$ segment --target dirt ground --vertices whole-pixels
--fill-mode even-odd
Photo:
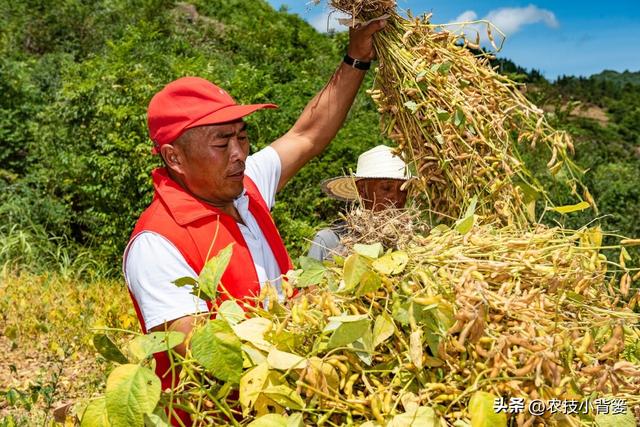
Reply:
[[[29,344],[17,344],[5,336],[0,335],[0,354],[11,356],[0,358],[0,424],[11,419],[18,425],[50,425],[54,420],[54,410],[68,404],[73,404],[98,392],[102,389],[105,376],[106,363],[97,358],[95,354],[77,352],[69,354],[54,346],[43,346],[36,342],[35,348]]]
[[[571,115],[573,116],[593,119],[603,125],[608,124],[609,118],[606,113],[603,109],[597,106],[593,105],[585,105],[574,110]]]

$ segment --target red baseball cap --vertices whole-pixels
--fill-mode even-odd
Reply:
[[[237,120],[263,108],[278,108],[273,104],[238,105],[232,97],[224,90],[205,79],[197,77],[182,77],[168,84],[151,99],[147,112],[149,135],[154,144],[153,153],[157,154],[161,146],[172,143],[186,130],[197,126],[218,124]]]

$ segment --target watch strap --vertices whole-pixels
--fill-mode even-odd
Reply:
[[[344,57],[343,62],[344,62],[348,65],[354,68],[365,71],[370,69],[371,66],[371,62],[367,62],[363,61],[353,58],[347,54]]]

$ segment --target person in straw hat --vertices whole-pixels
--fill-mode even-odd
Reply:
[[[404,185],[411,177],[408,167],[401,158],[393,154],[392,148],[383,145],[379,145],[361,154],[358,158],[357,166],[355,174],[348,176],[342,176],[329,179],[322,183],[322,189],[329,197],[347,202],[353,202],[360,201],[364,208],[375,212],[387,209],[403,209],[407,199],[407,192]],[[321,261],[331,258],[332,254],[341,251],[340,236],[345,233],[345,223],[338,223],[334,227],[322,229],[316,234],[309,250],[308,256]]]

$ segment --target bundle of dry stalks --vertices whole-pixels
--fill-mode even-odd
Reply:
[[[398,425],[408,413],[416,415],[421,407],[420,423],[428,419],[441,420],[446,425],[507,426],[507,417],[481,422],[486,413],[478,413],[469,402],[474,396],[491,406],[494,398],[524,398],[526,403],[538,398],[545,402],[574,400],[581,401],[612,395],[622,398],[632,407],[640,403],[640,346],[639,315],[633,312],[639,295],[627,302],[611,279],[610,264],[600,252],[603,233],[597,228],[572,231],[539,226],[525,232],[515,227],[476,225],[465,234],[442,225],[425,235],[417,234],[394,251],[382,252],[378,244],[351,246],[347,257],[326,268],[318,288],[304,295],[289,308],[256,313],[259,317],[271,319],[276,334],[271,336],[275,345],[285,336],[298,337],[294,353],[317,361],[318,366],[306,364],[306,370],[292,371],[289,381],[315,410],[330,412],[334,424],[371,421],[378,425]],[[592,425],[592,419],[560,413],[538,416],[525,412],[514,417],[516,425]],[[333,338],[344,325],[349,325],[352,343],[340,349],[332,345]],[[403,231],[395,227],[397,244]],[[391,237],[390,231],[376,235]]]
[[[397,145],[404,157],[415,169],[419,178],[420,193],[426,198],[427,208],[436,215],[433,221],[451,222],[474,195],[479,197],[480,203],[476,212],[490,222],[498,220],[504,224],[525,224],[528,220],[534,220],[532,194],[544,197],[544,192],[523,166],[518,154],[517,143],[546,146],[551,154],[548,166],[554,175],[563,168],[575,193],[578,189],[580,170],[566,156],[574,148],[568,134],[554,129],[547,122],[542,111],[525,98],[515,83],[491,68],[487,56],[471,49],[478,47],[464,39],[464,25],[453,27],[431,24],[428,16],[411,20],[403,18],[395,12],[393,0],[334,0],[330,3],[337,9],[351,14],[358,23],[386,14],[390,15],[387,26],[374,37],[379,65],[374,87],[370,92],[382,115],[382,129]],[[586,191],[583,196],[592,203]]]
[[[413,207],[406,209],[388,209],[375,212],[367,209],[355,208],[343,216],[345,233],[341,240],[347,248],[352,248],[356,244],[367,244],[380,243],[387,248],[401,248],[407,246],[419,236],[428,234],[430,228],[426,222],[420,220],[421,212]]]
[[[464,233],[441,224],[426,234],[417,234],[396,249],[386,250],[378,243],[352,245],[346,258],[336,257],[330,264],[307,260],[303,270],[290,274],[282,289],[292,298],[293,286],[308,288],[282,306],[273,287],[265,285],[259,303],[243,312],[241,302],[214,303],[215,320],[203,313],[202,324],[194,332],[185,358],[171,350],[172,369],[180,369],[180,383],[160,394],[159,382],[154,395],[138,393],[146,387],[137,382],[136,397],[115,408],[113,419],[130,417],[118,409],[123,405],[138,411],[139,401],[152,403],[144,411],[155,409],[156,416],[179,409],[190,415],[194,426],[229,424],[242,425],[330,425],[473,427],[636,425],[631,412],[618,418],[596,413],[595,399],[616,395],[632,410],[640,405],[640,316],[632,311],[640,298],[638,294],[627,301],[620,289],[630,279],[627,273],[616,283],[610,267],[627,268],[607,261],[600,253],[603,235],[599,229],[583,229],[576,232],[539,226],[525,232],[514,227],[477,224]],[[127,363],[114,371],[107,382],[107,401],[121,402],[118,385],[127,373],[147,385],[154,378],[151,370]],[[550,406],[554,402],[589,403],[589,413],[564,413],[565,407],[542,415],[529,413],[526,405],[536,398]],[[495,414],[495,399],[523,398],[525,405],[521,414]],[[89,422],[104,413],[96,402],[86,417]],[[162,349],[162,338],[156,337],[152,347],[142,354],[148,359],[153,349]],[[132,355],[142,349],[131,344],[125,353]],[[164,337],[175,345],[185,337]],[[203,287],[208,277],[204,274],[197,282]],[[220,254],[208,262],[219,265]]]

